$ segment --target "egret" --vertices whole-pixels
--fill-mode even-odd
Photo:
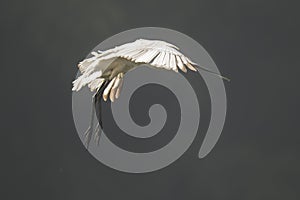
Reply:
[[[79,62],[78,67],[81,74],[77,79],[73,81],[73,91],[78,91],[83,87],[87,85],[94,94],[92,100],[92,116],[90,125],[85,133],[85,143],[88,148],[93,132],[95,140],[99,145],[100,134],[101,132],[99,125],[102,129],[102,121],[100,118],[94,134],[93,125],[96,101],[101,95],[104,101],[110,99],[112,103],[119,98],[123,83],[123,78],[126,73],[142,65],[145,65],[153,68],[160,69],[171,70],[177,73],[181,70],[182,72],[186,73],[188,69],[196,72],[200,69],[216,75],[225,80],[230,80],[193,62],[187,57],[180,52],[178,47],[165,41],[156,40],[138,39],[136,41],[117,46],[114,48],[103,51],[91,51],[92,57],[84,59],[83,61]]]

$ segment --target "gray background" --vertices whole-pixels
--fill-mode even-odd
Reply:
[[[298,115],[300,98],[297,80],[300,72],[298,55],[299,51],[299,5],[291,1],[211,1],[125,1],[13,1],[0,2],[1,14],[1,80],[1,199],[171,199],[299,199],[299,178],[300,172]],[[195,159],[201,139],[197,140],[183,157],[169,167],[153,173],[136,175],[119,172],[102,165],[87,152],[77,135],[72,118],[71,97],[71,83],[77,72],[75,65],[97,44],[113,34],[132,28],[143,26],[159,26],[174,29],[189,35],[200,43],[210,54],[223,74],[229,76],[233,81],[226,85],[228,102],[228,116],[221,138],[211,153],[202,160]]]

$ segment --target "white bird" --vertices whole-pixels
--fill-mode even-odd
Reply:
[[[93,103],[95,103],[95,96],[100,94],[105,102],[109,98],[112,102],[119,97],[122,87],[124,74],[142,65],[146,65],[153,68],[159,68],[168,70],[172,70],[176,72],[180,70],[186,73],[188,68],[193,71],[197,71],[197,68],[207,71],[229,81],[229,79],[196,64],[180,52],[178,47],[164,41],[154,40],[139,39],[133,42],[124,44],[104,51],[92,52],[92,57],[85,59],[78,64],[79,69],[82,75],[73,81],[73,91],[78,91],[83,87],[87,85],[92,92],[96,91],[93,97]],[[92,119],[89,127],[85,134],[87,147],[88,147],[93,131],[93,118],[95,110],[94,105],[93,106]],[[95,139],[99,144],[100,134],[99,122],[95,132]],[[99,121],[101,124],[101,119]]]

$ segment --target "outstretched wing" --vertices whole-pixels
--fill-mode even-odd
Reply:
[[[156,68],[160,68],[168,70],[172,70],[178,73],[178,69],[184,72],[187,72],[187,68],[194,71],[197,71],[196,67],[214,74],[224,79],[229,80],[225,77],[223,77],[219,74],[211,71],[210,70],[200,66],[193,62],[187,57],[180,52],[178,47],[172,44],[163,41],[155,40],[151,40],[139,39],[133,42],[124,44],[108,50],[95,52],[91,52],[93,56],[84,60],[80,62],[78,66],[82,75],[76,79],[73,83],[73,91],[79,91],[83,86],[88,85],[92,91],[99,89],[105,80],[103,76],[104,72],[115,59],[120,58],[130,62],[135,65],[144,64],[152,66]],[[126,71],[120,71],[125,75]],[[124,63],[124,61],[120,61]]]
[[[180,52],[178,47],[172,44],[163,41],[155,40],[151,40],[139,39],[133,42],[125,44],[99,53],[94,52],[95,56],[91,59],[100,61],[120,57],[139,64],[148,64],[155,67],[159,68],[163,68],[169,70],[173,70],[178,72],[178,68],[185,72],[187,71],[186,67],[196,72],[196,69],[192,66],[197,64],[193,62],[187,57]],[[83,62],[80,68],[84,71],[90,69]]]
[[[157,68],[161,68],[178,72],[178,68],[184,72],[186,72],[188,68],[196,72],[196,69],[192,66],[197,63],[194,63],[180,52],[178,47],[172,44],[163,41],[155,40],[151,40],[139,39],[131,43],[127,43],[105,51],[92,52],[93,56],[84,60],[80,62],[78,66],[82,75],[76,79],[73,83],[73,90],[76,91],[80,90],[83,86],[88,85],[92,91],[99,89],[104,80],[101,76],[102,76],[105,70],[114,59],[119,58],[124,58],[136,64],[149,64],[149,65]]]

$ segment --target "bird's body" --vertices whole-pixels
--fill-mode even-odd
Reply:
[[[96,91],[97,96],[101,94],[105,102],[109,97],[112,102],[119,97],[123,82],[123,76],[128,72],[143,64],[153,68],[171,70],[178,73],[179,70],[186,73],[188,68],[193,71],[197,71],[197,67],[201,69],[215,74],[222,78],[222,76],[205,68],[199,66],[180,52],[178,47],[172,44],[163,41],[139,39],[133,42],[124,44],[104,51],[92,52],[92,57],[85,59],[78,64],[79,69],[82,74],[73,83],[73,91],[78,91],[87,84],[91,91]],[[86,134],[87,138],[89,138],[92,130],[92,123]],[[96,132],[96,137],[99,139]],[[88,146],[89,139],[88,140],[87,144]]]

